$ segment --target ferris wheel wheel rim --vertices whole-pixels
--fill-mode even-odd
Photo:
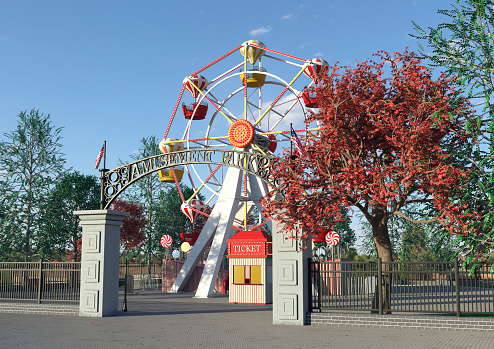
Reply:
[[[307,111],[304,104],[302,102],[302,98],[300,92],[283,79],[274,74],[264,71],[251,71],[232,73],[214,82],[213,86],[205,91],[197,101],[198,104],[205,100],[207,95],[213,96],[212,91],[226,81],[240,75],[252,72],[265,75],[275,79],[275,81],[265,81],[265,84],[268,84],[283,87],[290,91],[295,97],[298,103],[301,106],[305,119]],[[196,148],[192,148],[190,145],[190,138],[193,116],[189,120],[186,127],[187,136],[181,139],[185,139],[187,149],[206,149],[214,146],[212,145],[205,144]],[[221,190],[222,185],[221,183],[218,191],[212,189],[208,185],[197,172],[194,164],[191,164],[192,170],[203,186],[209,190],[215,197]],[[246,88],[242,85],[221,102],[213,98],[218,102],[218,106],[220,109],[234,96]],[[209,134],[213,122],[220,111],[217,108],[209,121],[206,131],[206,138],[209,138]],[[229,121],[232,123],[231,118],[235,119],[234,121],[238,120],[237,117],[230,115]],[[286,116],[285,114],[272,129],[276,128],[279,123]],[[186,171],[190,174],[190,170],[186,166]],[[224,144],[219,146],[229,147],[229,145]],[[208,165],[208,170],[212,172],[210,165]],[[215,181],[219,183],[215,176],[213,175]],[[203,141],[208,143],[208,140]],[[271,132],[272,130],[267,131]]]

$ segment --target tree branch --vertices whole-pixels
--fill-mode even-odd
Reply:
[[[397,215],[411,222],[421,224],[430,223],[435,222],[440,220],[438,218],[434,218],[429,220],[416,220],[409,217],[408,217],[402,213],[397,211],[398,212],[394,212],[393,215]]]

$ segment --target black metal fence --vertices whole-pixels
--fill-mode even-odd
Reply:
[[[80,262],[45,262],[41,260],[38,262],[0,262],[0,299],[17,300],[37,300],[39,304],[43,301],[62,301],[79,302],[80,294]]]
[[[314,262],[310,263],[310,282],[309,286],[311,311],[334,310],[356,310],[376,312],[382,314],[386,312],[454,313],[458,316],[462,314],[482,314],[494,312],[494,275],[490,274],[490,265],[485,265],[474,273],[468,271],[461,268],[457,260],[450,262],[398,262],[384,263],[379,258],[376,262],[358,262],[342,261]]]
[[[162,288],[163,273],[163,269],[162,262],[161,261],[157,262],[147,263],[128,262],[127,269],[127,275],[131,275],[131,279],[133,283],[131,290],[158,289]],[[120,263],[119,274],[119,279],[121,280],[121,284],[123,284],[125,277],[126,272],[125,267],[125,263]]]

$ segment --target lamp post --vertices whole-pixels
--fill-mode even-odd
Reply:
[[[125,275],[124,290],[123,310],[123,312],[127,312],[127,281],[128,263],[128,259],[126,259],[125,262]]]

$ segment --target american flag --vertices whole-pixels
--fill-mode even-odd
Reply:
[[[291,126],[290,125],[291,131],[291,142],[294,144],[296,149],[299,156],[302,156],[304,153],[303,145],[301,144],[300,140],[295,132]]]
[[[97,158],[95,162],[95,168],[96,170],[99,166],[101,159],[103,156],[105,152],[105,145],[104,143],[101,149],[98,154]]]

